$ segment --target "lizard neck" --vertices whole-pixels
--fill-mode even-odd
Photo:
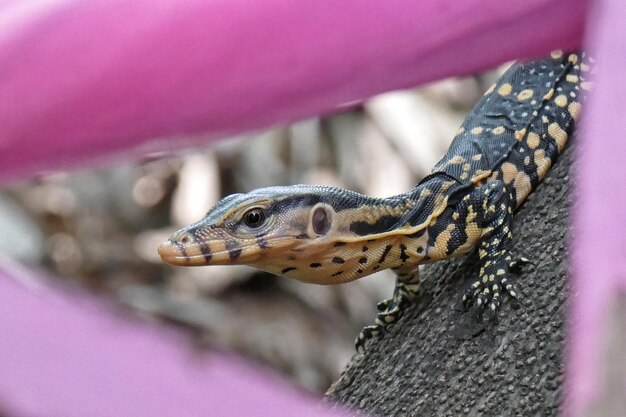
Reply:
[[[272,273],[318,284],[333,284],[349,281],[389,268],[397,269],[414,268],[425,259],[428,245],[428,228],[446,208],[449,197],[460,184],[443,175],[434,175],[425,179],[409,192],[387,198],[363,200],[363,204],[352,204],[347,208],[334,206],[334,212],[332,216],[333,228],[327,235],[313,239],[304,239],[278,256],[273,256],[270,263],[267,258],[261,258],[252,265]]]

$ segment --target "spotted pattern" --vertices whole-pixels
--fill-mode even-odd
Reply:
[[[303,185],[267,188],[230,196],[222,200],[199,222],[176,233],[160,251],[165,261],[180,265],[225,264],[248,264],[273,273],[312,283],[333,284],[354,280],[383,269],[391,269],[398,275],[393,297],[380,303],[375,324],[364,328],[357,340],[357,347],[361,349],[369,338],[384,334],[386,327],[400,318],[404,310],[420,293],[418,265],[466,253],[477,247],[481,265],[478,278],[463,296],[465,304],[496,313],[505,294],[517,298],[519,293],[509,278],[509,267],[520,264],[509,253],[513,213],[542,179],[566,145],[575,123],[580,115],[584,93],[593,87],[585,78],[591,67],[584,55],[555,51],[546,59],[513,65],[484,95],[464,121],[446,154],[414,189],[406,193],[383,199],[377,199],[339,188]],[[252,230],[241,223],[243,213],[251,207],[263,209],[269,226]],[[322,206],[327,216],[328,230],[320,237],[311,225],[312,211]]]

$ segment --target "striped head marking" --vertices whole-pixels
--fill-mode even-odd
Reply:
[[[369,198],[343,189],[319,186],[298,185],[286,187],[273,187],[258,189],[245,194],[234,194],[224,198],[213,207],[202,220],[178,231],[159,247],[159,253],[164,261],[171,264],[184,266],[230,264],[248,264],[277,274],[307,281],[318,280],[308,275],[319,275],[319,271],[309,271],[303,276],[298,270],[300,265],[318,262],[329,246],[334,245],[342,228],[341,216],[337,212],[362,204]]]
[[[417,192],[415,196],[377,199],[340,188],[305,185],[258,189],[245,194],[234,194],[223,199],[214,206],[202,220],[180,230],[158,248],[164,262],[182,266],[232,264],[244,264],[302,281],[323,284],[333,284],[353,280],[390,267],[400,267],[425,257],[415,235],[426,236],[423,232],[431,217],[424,215],[419,224],[407,227],[411,218],[432,206],[434,200],[430,193]],[[407,239],[413,240],[415,244],[409,244]],[[424,214],[433,212],[432,208]]]

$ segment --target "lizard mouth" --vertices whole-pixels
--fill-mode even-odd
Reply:
[[[191,236],[182,235],[170,238],[158,246],[158,252],[162,260],[169,264],[179,266],[231,265],[238,264],[250,264],[262,258],[267,249],[272,248],[273,252],[280,252],[279,248],[292,239],[280,238],[272,239],[271,245],[264,241],[243,241],[229,240],[197,241]]]
[[[158,248],[158,252],[164,262],[174,265],[207,265],[210,258],[207,260],[203,255],[201,260],[197,255],[189,255],[186,247],[169,240],[160,244]]]
[[[182,244],[171,240],[162,243],[158,248],[158,252],[164,262],[174,265],[181,266],[198,266],[211,265],[240,264],[244,263],[253,255],[248,247],[244,247],[237,245],[229,245],[220,244],[221,248],[217,248],[217,244],[208,244],[203,242],[197,243]]]

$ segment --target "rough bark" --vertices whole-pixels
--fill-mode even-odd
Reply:
[[[464,312],[460,301],[465,290],[477,275],[478,263],[476,254],[427,266],[423,278],[424,293],[418,304],[410,307],[403,318],[383,338],[368,345],[364,354],[355,356],[349,366],[326,394],[329,399],[378,416],[547,416],[557,414],[563,389],[564,324],[567,292],[567,261],[568,219],[570,196],[568,168],[573,154],[570,146],[550,171],[545,179],[514,216],[512,254],[529,257],[534,263],[513,276],[524,297],[519,309],[509,300],[502,305],[498,322],[476,318],[475,311]]]

